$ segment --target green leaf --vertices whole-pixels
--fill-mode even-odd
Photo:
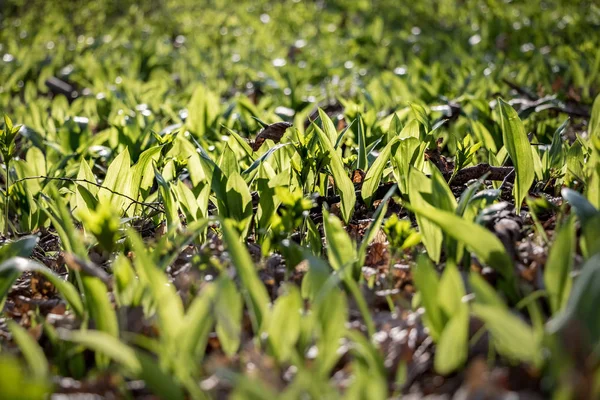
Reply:
[[[434,367],[437,373],[444,375],[448,375],[463,366],[467,359],[468,354],[469,316],[469,307],[465,304],[461,304],[443,330],[437,344],[434,359]]]
[[[235,284],[230,278],[224,274],[219,278],[218,285],[218,292],[215,309],[216,319],[217,323],[216,328],[216,332],[224,352],[227,356],[233,356],[237,351],[240,345],[242,330],[243,304],[243,300]]]
[[[423,155],[425,144],[421,144],[418,138],[412,137],[399,140],[397,148],[393,145],[392,152],[392,161],[394,177],[398,183],[400,188],[400,192],[404,194],[409,194],[410,190],[409,189],[410,184],[409,181],[411,166],[414,166],[417,170],[421,171],[423,167]]]
[[[351,239],[345,230],[340,220],[335,216],[323,209],[323,220],[325,237],[327,242],[327,253],[329,262],[334,270],[342,270],[347,267],[354,264],[357,260],[356,246]]]
[[[89,214],[90,210],[96,209],[92,205],[98,202],[96,198],[99,188],[92,184],[84,182],[77,182],[75,197],[75,204],[77,208],[75,214],[78,217],[83,214]],[[96,179],[91,169],[85,160],[81,160],[77,177],[78,180],[85,180],[89,182],[96,182]]]
[[[137,279],[135,272],[128,258],[123,254],[119,254],[113,263],[112,266],[113,277],[115,285],[115,295],[117,302],[121,307],[126,306],[136,306],[142,287]]]
[[[507,308],[503,301],[498,295],[493,287],[479,274],[475,272],[471,272],[469,275],[469,283],[472,290],[475,295],[475,301],[480,304],[492,306],[498,308]]]
[[[575,252],[575,220],[571,216],[560,228],[557,232],[554,242],[550,250],[544,271],[544,281],[549,297],[551,308],[554,315],[566,306],[572,283],[571,271],[572,271]]]
[[[155,178],[158,184],[159,190],[162,200],[164,204],[166,220],[168,229],[175,227],[179,227],[181,223],[178,210],[179,209],[177,201],[171,189],[170,185],[164,178],[154,165],[154,172]]]
[[[443,239],[442,229],[436,223],[425,216],[417,213],[416,219],[419,226],[423,242],[431,259],[438,264],[441,256],[442,241]],[[427,207],[434,208],[425,200],[424,196],[432,197],[432,181],[428,178],[419,170],[411,168],[409,178],[409,198],[411,206],[420,207]]]
[[[223,125],[221,126],[226,129],[228,133],[232,136],[238,144],[244,151],[244,152],[251,160],[254,159],[253,154],[254,153],[252,149],[249,145],[248,142],[237,133],[227,127]]]
[[[252,199],[250,191],[246,183],[239,173],[234,172],[228,177],[225,189],[226,193],[226,197],[227,211],[226,216],[238,222],[238,231],[245,237],[250,224],[253,212],[252,209]]]
[[[265,318],[270,300],[267,292],[254,267],[254,264],[247,249],[242,245],[241,240],[235,230],[233,221],[227,220],[222,221],[223,238],[225,242],[233,264],[241,280],[241,290],[251,314],[254,329],[257,334],[264,318]]]
[[[81,279],[85,293],[86,308],[94,322],[98,330],[105,332],[118,338],[119,332],[117,317],[109,298],[109,294],[106,286],[99,278],[83,275]]]
[[[138,200],[140,195],[140,191],[147,191],[152,186],[154,174],[153,173],[153,163],[157,161],[160,157],[162,146],[154,146],[142,152],[136,164],[131,169],[131,197]]]
[[[366,136],[363,121],[359,114],[357,126],[358,145],[358,149],[357,168],[363,171],[367,171],[368,160],[367,162],[366,141]]]
[[[425,310],[425,322],[429,329],[432,337],[435,342],[439,339],[444,327],[444,321],[441,309],[438,302],[439,284],[439,278],[437,273],[430,261],[425,256],[419,256],[416,268],[413,268],[413,278],[416,286],[419,291]]]
[[[573,207],[582,225],[584,225],[592,218],[600,212],[583,196],[579,193],[571,189],[567,188],[562,188],[561,193],[562,197]]]
[[[216,94],[215,94],[202,85],[197,85],[187,106],[188,113],[188,117],[186,121],[186,125],[193,134],[197,137],[204,137],[209,131],[210,127],[214,125],[218,117],[220,102]]]
[[[248,175],[257,168],[265,161],[276,151],[283,147],[288,145],[292,143],[279,143],[268,150],[253,162],[247,169],[242,172],[243,175]]]
[[[115,209],[120,211],[129,205],[129,200],[127,200],[122,196],[112,193],[113,192],[130,196],[131,192],[130,157],[128,149],[127,148],[117,156],[111,163],[108,168],[102,187],[110,190],[99,189],[98,195],[100,202],[109,202]]]
[[[300,334],[301,314],[303,307],[303,302],[298,289],[292,285],[288,285],[286,288],[287,293],[277,298],[272,310],[265,322],[266,327],[262,330],[267,333],[268,341],[277,359],[281,362],[285,362],[293,355],[293,351]]]
[[[197,296],[189,307],[187,312],[181,325],[174,345],[177,349],[179,356],[191,362],[196,362],[202,359],[206,348],[209,335],[213,329],[215,321],[213,316],[213,312],[217,295],[217,289],[215,285],[207,284],[203,289],[199,296]]]
[[[583,337],[588,337],[590,344],[596,348],[596,352],[598,352],[597,344],[600,342],[600,319],[597,318],[600,299],[600,252],[586,261],[582,267],[581,272],[574,282],[566,308],[557,316],[550,321],[547,326],[549,332],[555,333],[576,326],[584,331],[580,331]]]
[[[5,242],[0,248],[0,262],[3,262],[13,257],[30,257],[37,245],[39,238],[33,235],[29,235],[18,239],[12,242]]]
[[[0,263],[0,303],[5,297],[11,288],[14,281],[23,273],[29,271],[34,271],[40,273],[51,283],[55,286],[58,291],[65,299],[69,305],[79,317],[83,317],[84,313],[84,307],[78,292],[70,282],[63,280],[55,274],[48,268],[43,265],[31,260],[20,257],[13,257]]]
[[[317,370],[321,376],[329,376],[331,370],[335,365],[342,355],[339,353],[340,341],[346,331],[345,326],[348,320],[348,307],[345,294],[339,289],[335,287],[326,292],[322,298],[313,307],[317,316],[317,321],[319,326],[317,342],[317,347],[319,351],[317,358]]]
[[[8,327],[13,337],[13,339],[18,346],[30,369],[34,377],[40,379],[47,378],[49,370],[48,363],[44,354],[43,350],[37,342],[23,327],[11,320],[8,320]]]
[[[536,339],[533,329],[520,319],[505,308],[479,304],[473,304],[472,309],[476,316],[480,318],[485,324],[499,352],[506,357],[524,362],[535,362],[540,355],[540,347]]]
[[[559,169],[563,167],[564,161],[563,140],[562,135],[566,129],[570,120],[566,119],[559,127],[555,132],[553,136],[550,148],[548,151],[546,169],[553,168]]]
[[[134,253],[134,265],[140,281],[145,287],[149,288],[152,299],[155,304],[161,330],[161,334],[167,342],[173,342],[180,329],[183,319],[184,312],[182,302],[174,287],[169,281],[167,277],[155,264],[150,256],[144,243],[136,232],[132,229],[128,229],[127,234]]]
[[[491,232],[482,226],[464,219],[452,213],[434,208],[430,206],[425,206],[407,205],[407,208],[419,216],[424,218],[440,227],[447,235],[463,243],[473,251],[481,261],[489,265],[500,273],[503,277],[509,281],[514,281],[514,272],[511,258],[508,255],[501,241]]]
[[[420,126],[418,121],[414,119],[413,119],[403,128],[398,137],[400,139],[405,139],[414,138],[418,140],[420,139]]]
[[[353,213],[356,200],[356,195],[353,183],[346,172],[343,162],[340,156],[335,150],[329,139],[321,129],[314,125],[314,127],[322,147],[325,152],[328,152],[331,159],[329,166],[338,192],[339,192],[341,200],[341,209],[344,222],[348,223]]]
[[[323,128],[324,133],[327,135],[328,143],[333,147],[336,142],[338,135],[335,126],[327,114],[319,107],[318,112]]]
[[[534,163],[530,144],[522,122],[519,118],[517,112],[507,103],[498,98],[498,106],[502,130],[504,144],[513,163],[515,170],[514,196],[515,200],[516,213],[519,214],[522,202],[527,195],[534,179]]]
[[[409,105],[415,115],[416,120],[424,126],[426,134],[432,130],[431,127],[426,111],[424,107],[420,105],[415,103],[409,102]]]
[[[394,145],[397,143],[398,139],[394,138],[389,142],[379,154],[367,172],[364,179],[361,191],[361,195],[366,205],[369,207],[372,203],[373,196],[378,188],[381,181],[384,169],[391,156],[391,152]]]
[[[448,263],[443,271],[438,288],[438,301],[441,309],[449,320],[460,310],[460,309],[463,304],[462,299],[466,293],[461,275],[456,265],[452,263]]]
[[[136,351],[116,338],[102,332],[90,330],[84,331],[70,331],[62,330],[61,335],[64,339],[81,345],[94,351],[99,352],[107,356],[121,365],[134,377],[141,379],[147,384],[151,391],[161,398],[170,399],[184,399],[185,397],[177,382],[170,376],[163,372],[154,360],[140,352],[136,354]]]
[[[600,93],[594,100],[591,113],[591,117],[589,123],[588,132],[591,137],[600,137]]]

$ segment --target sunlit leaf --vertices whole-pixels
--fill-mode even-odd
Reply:
[[[503,137],[503,141],[506,148],[515,168],[516,177],[514,187],[514,194],[515,204],[517,215],[520,211],[521,205],[524,199],[527,195],[534,179],[534,167],[530,144],[523,125],[516,111],[507,103],[498,98],[498,106]]]

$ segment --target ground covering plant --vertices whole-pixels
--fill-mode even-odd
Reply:
[[[587,399],[600,397],[600,328],[596,306],[600,300],[600,25],[600,7],[594,1],[427,0],[403,4],[391,0],[353,1],[130,1],[60,2],[7,0],[0,11],[0,156],[0,233],[0,398],[39,399],[54,394],[92,394],[107,398],[370,398],[505,398],[513,393],[523,398]]]

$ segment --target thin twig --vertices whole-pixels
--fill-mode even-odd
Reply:
[[[148,203],[139,201],[127,195],[120,193],[109,188],[105,187],[100,184],[85,179],[71,178],[59,177],[37,176],[33,176],[31,177],[27,177],[16,180],[13,184],[28,180],[39,179],[44,179],[53,180],[64,181],[72,183],[83,183],[90,184],[97,187],[101,189],[107,190],[113,194],[123,197],[136,204],[150,208],[155,211],[163,213],[164,211],[160,208],[155,205],[158,203]]]

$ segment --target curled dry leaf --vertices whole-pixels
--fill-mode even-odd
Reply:
[[[287,122],[277,122],[266,127],[260,132],[258,134],[255,140],[251,145],[253,151],[257,151],[264,142],[265,140],[270,139],[277,143],[280,141],[285,132],[288,128],[292,127],[292,124]]]

